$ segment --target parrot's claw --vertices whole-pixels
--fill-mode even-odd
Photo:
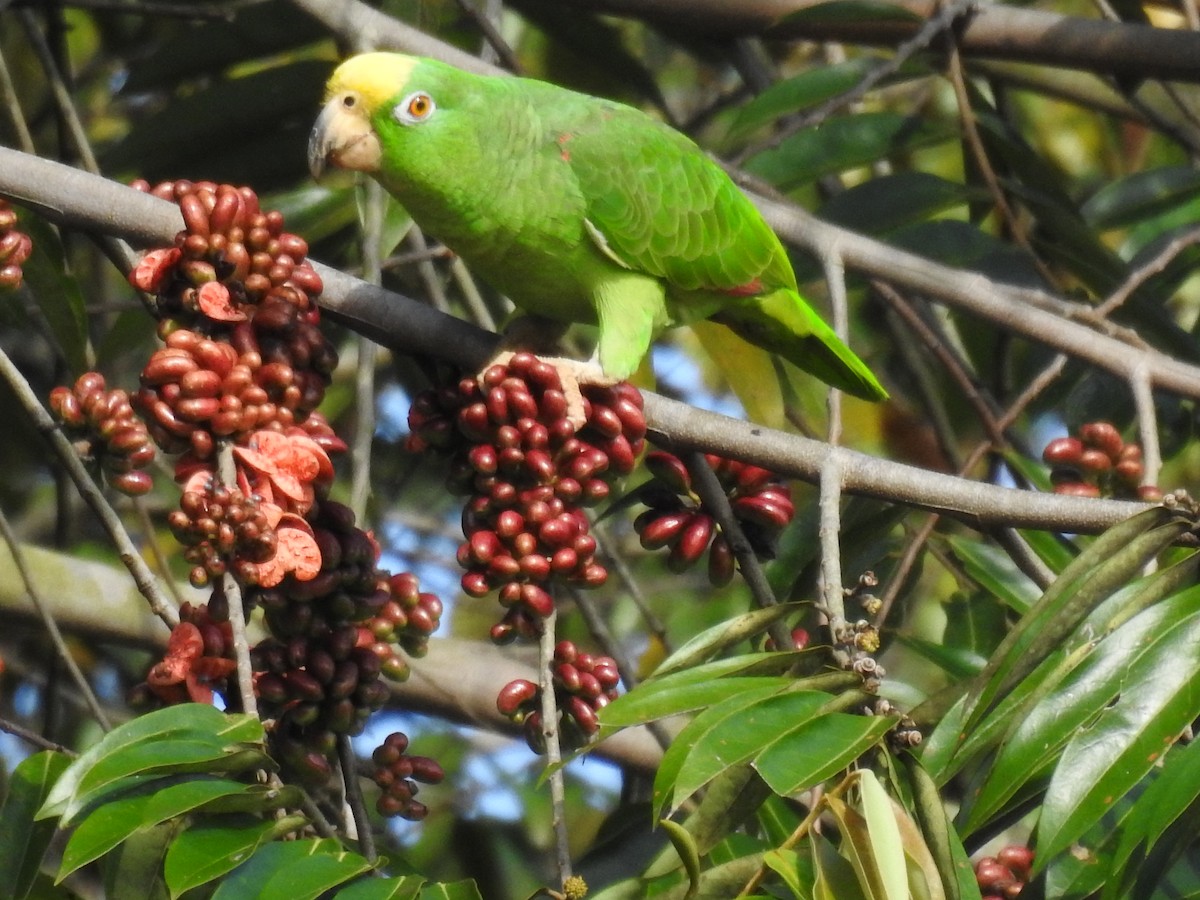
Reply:
[[[619,380],[606,375],[594,360],[583,361],[566,357],[549,357],[543,356],[538,358],[555,368],[559,376],[567,405],[566,417],[579,432],[587,422],[582,386],[589,385],[614,386]],[[492,367],[498,365],[506,367],[516,353],[523,351],[501,350],[495,354],[481,370],[477,378],[480,388],[484,387],[484,374]]]

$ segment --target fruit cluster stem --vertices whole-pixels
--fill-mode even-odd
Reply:
[[[565,781],[563,771],[559,736],[558,715],[552,672],[556,642],[555,630],[557,611],[553,610],[542,621],[543,630],[539,642],[539,677],[541,692],[541,715],[552,810],[552,823],[556,844],[556,857],[560,883],[572,875],[569,835],[565,813]]]

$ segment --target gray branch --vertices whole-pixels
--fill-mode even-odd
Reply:
[[[815,483],[829,454],[837,454],[847,492],[940,511],[980,526],[1003,525],[1087,533],[1099,531],[1143,508],[1141,504],[1019,491],[923,470],[701,410],[646,391],[646,413],[652,432],[681,449],[698,449],[761,465],[787,476]],[[37,207],[56,223],[123,237],[140,246],[169,244],[183,223],[175,205],[85,172],[5,148],[0,148],[0,195]],[[410,299],[316,263],[326,285],[320,302],[330,315],[396,351],[439,358],[469,370],[478,369],[492,354],[496,336]],[[1018,300],[1006,297],[1004,288],[976,274],[950,269],[813,220],[809,223],[837,239],[846,264],[951,301],[989,296],[988,303],[1000,309]],[[1200,370],[1146,353],[1153,383],[1166,388],[1174,383],[1170,375],[1190,375],[1188,396],[1200,396]],[[1112,356],[1137,356],[1129,345],[1082,329]],[[1073,325],[1047,313],[1051,325],[1028,335],[1031,339],[1053,341],[1052,333]],[[1004,312],[1005,327],[1015,327],[1038,311],[1028,307]],[[885,270],[883,260],[890,260],[895,270]]]

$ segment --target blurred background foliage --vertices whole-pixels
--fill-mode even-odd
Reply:
[[[1200,98],[1194,85],[1131,84],[1026,64],[968,59],[958,97],[943,53],[917,53],[859,97],[794,131],[788,126],[848,90],[892,57],[891,50],[795,41],[726,40],[591,12],[583,4],[516,0],[503,4],[499,28],[526,74],[650,109],[765,185],[830,221],[939,261],[1094,304],[1175,239],[1192,232],[1200,206]],[[344,173],[313,184],[305,167],[305,144],[330,66],[350,49],[288,1],[0,4],[0,47],[35,153],[79,165],[30,27],[43,38],[105,175],[118,180],[187,178],[250,185],[310,243],[312,257],[352,272],[360,270],[362,188]],[[1042,591],[1009,559],[1009,544],[944,521],[897,577],[897,567],[926,514],[855,498],[844,511],[843,564],[848,580],[872,570],[890,593],[883,652],[889,696],[906,709],[977,672]],[[953,352],[978,395],[968,395],[867,280],[851,275],[852,344],[888,384],[894,399],[882,407],[846,400],[844,443],[892,459],[953,472],[987,433],[976,407],[1003,409],[1051,358],[1053,352],[958,311],[922,304],[918,315]],[[486,897],[519,898],[552,879],[550,811],[536,761],[517,740],[396,709],[361,744],[401,727],[451,774],[445,785],[428,790],[431,815],[423,825],[389,826],[389,853],[436,879],[477,878]],[[153,325],[101,248],[77,232],[55,233],[28,215],[36,249],[23,292],[0,302],[0,340],[41,396],[89,366],[103,369],[111,384],[132,386],[155,341]],[[461,598],[454,561],[460,502],[446,493],[440,461],[403,451],[408,399],[428,384],[428,362],[383,355],[377,368],[369,516],[389,567],[413,570],[449,604],[446,634],[481,639],[498,614],[492,603]],[[656,628],[624,589],[607,590],[599,601],[616,640],[647,674],[675,646],[749,608],[745,587],[714,590],[701,578],[668,574],[660,556],[642,551],[624,513],[602,525],[604,546],[623,560]],[[57,548],[62,560],[116,560],[6,389],[0,388],[0,502],[22,543]],[[789,377],[786,408],[771,407],[756,394],[763,374],[729,341],[680,332],[655,351],[655,387],[692,404],[759,417],[818,437],[824,433],[823,390],[809,379]],[[591,759],[570,767],[568,803],[573,852],[596,885],[635,876],[666,840],[649,836],[646,776]],[[1133,441],[1135,408],[1122,381],[1075,361],[1005,432],[1007,442],[965,474],[1047,489],[1039,457],[1046,440],[1090,420],[1108,419]],[[72,747],[93,736],[16,584],[4,576],[0,714]],[[415,231],[401,209],[388,210],[383,284],[476,321],[503,321],[506,304]],[[1160,271],[1145,278],[1113,318],[1176,359],[1200,363],[1195,240]],[[110,622],[73,621],[71,648],[117,716],[154,653],[144,628],[113,628]],[[813,601],[819,563],[814,489],[794,485],[799,512],[768,571],[779,598]],[[1156,396],[1165,488],[1194,484],[1200,465],[1194,402]],[[472,17],[452,0],[388,0],[382,11],[474,54],[486,46]],[[991,840],[1025,841],[1048,775],[1045,771],[960,833],[971,851]],[[356,433],[352,375],[359,339],[328,324],[344,356],[324,411],[342,434]],[[162,517],[176,503],[169,477],[139,508],[121,507],[143,542],[171,546]],[[1087,540],[1033,533],[1024,537],[1047,570],[1057,574]],[[1083,897],[1098,889],[1063,854],[1046,895]],[[991,769],[977,760],[942,786],[950,813]],[[780,803],[753,839],[770,840],[799,818],[793,805]],[[1177,896],[1196,896],[1196,848],[1184,841]],[[818,298],[823,292],[818,261],[796,254],[796,270]],[[593,639],[570,608],[561,633],[585,646]],[[1186,28],[1183,12],[1154,5],[1156,25]],[[28,751],[17,739],[1,735],[7,767]],[[1091,3],[1042,3],[1060,13],[1093,16]],[[0,116],[0,142],[22,147],[11,116]],[[812,606],[794,624],[820,631]],[[990,180],[1003,192],[1009,212],[999,213]],[[119,615],[143,619],[135,599]],[[175,558],[170,569],[182,583],[187,566]],[[733,841],[724,860],[746,851]]]

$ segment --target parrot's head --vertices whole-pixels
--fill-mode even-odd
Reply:
[[[355,56],[342,63],[334,72],[327,83],[324,106],[310,135],[308,146],[308,163],[314,177],[318,177],[327,165],[376,174],[384,162],[386,142],[403,130],[428,123],[439,109],[434,95],[437,90],[437,68],[418,58],[394,53],[374,52]]]

